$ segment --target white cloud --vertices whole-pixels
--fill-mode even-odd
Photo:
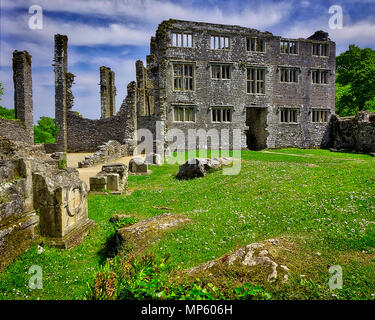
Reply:
[[[138,26],[152,25],[153,28],[163,20],[171,18],[210,22],[213,23],[236,24],[258,28],[262,28],[271,26],[279,22],[288,15],[292,8],[292,4],[287,2],[277,3],[272,2],[268,3],[248,3],[244,2],[242,6],[239,10],[231,12],[226,11],[218,7],[203,8],[195,7],[190,3],[177,4],[172,1],[152,0],[79,0],[71,1],[67,4],[67,0],[39,0],[38,3],[45,11],[64,12],[104,17],[110,18],[127,24],[135,19],[139,21]],[[25,0],[15,1],[5,0],[3,7],[10,9],[13,8],[28,8],[34,1]],[[116,23],[114,29],[116,29]]]

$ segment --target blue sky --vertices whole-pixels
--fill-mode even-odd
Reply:
[[[73,91],[75,98],[75,104],[73,108],[88,118],[98,118],[100,114],[99,67],[105,65],[115,71],[117,88],[116,109],[118,110],[126,94],[126,85],[135,78],[135,61],[139,59],[145,61],[145,57],[149,52],[149,41],[161,21],[169,18],[227,24],[234,24],[271,32],[276,35],[295,38],[311,36],[317,29],[329,32],[331,40],[336,41],[337,54],[347,49],[350,43],[375,49],[375,0],[365,0],[327,1],[319,0],[267,1],[213,0],[198,1],[192,0],[175,1],[169,0],[1,0],[0,45],[0,80],[6,90],[0,105],[13,109],[12,50],[27,50],[32,56],[34,118],[35,122],[43,115],[54,117],[54,76],[52,64],[53,54],[53,36],[57,33],[68,35],[69,71],[76,75]],[[33,30],[28,27],[30,5],[40,5],[43,9],[43,30]],[[328,11],[331,5],[340,5],[344,11],[343,28],[331,30],[327,24],[331,16]]]

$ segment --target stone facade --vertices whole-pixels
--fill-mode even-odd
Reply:
[[[340,150],[347,150],[367,153],[371,153],[375,152],[375,113],[371,113],[368,111],[363,111],[352,117],[344,117],[342,118],[336,115],[331,118],[331,127],[330,146],[335,149]]]
[[[319,147],[326,142],[329,118],[334,111],[335,55],[335,45],[324,32],[318,32],[308,39],[283,39],[270,33],[244,27],[173,20],[160,23],[155,37],[151,39],[150,54],[147,58],[148,77],[153,81],[155,104],[155,118],[162,124],[160,136],[170,129],[179,129],[187,136],[188,129],[241,129],[241,148],[251,147],[255,149],[285,147]],[[247,93],[247,71],[253,68],[264,70],[264,91],[260,93]],[[194,113],[192,121],[176,121],[175,108],[191,107]],[[188,78],[183,75],[182,83],[192,77],[191,90],[184,90],[184,85],[176,91],[176,74],[180,65],[184,73],[188,73]],[[216,108],[231,109],[230,121],[213,121],[213,113]],[[283,69],[296,71],[297,82],[281,82],[281,76]],[[263,52],[250,51],[248,47],[250,39],[259,39],[263,41]],[[327,78],[322,85],[313,83],[312,78],[316,70],[324,71]],[[219,79],[213,78],[213,68],[227,67],[229,75]],[[283,123],[281,119],[281,113],[291,109],[295,111],[294,120]],[[320,110],[327,112],[323,122],[312,122],[313,112]],[[215,38],[227,43],[227,47],[211,49],[211,41]],[[297,46],[295,53],[281,53],[281,48],[284,44]],[[190,45],[180,47],[175,37],[187,40],[187,35],[191,35]],[[326,51],[324,56],[313,55],[313,48],[321,45]]]

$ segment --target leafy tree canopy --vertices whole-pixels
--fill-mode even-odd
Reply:
[[[337,73],[336,82],[336,112],[341,116],[347,116],[356,114],[358,111],[367,110],[375,112],[375,50],[368,48],[362,49],[355,45],[349,45],[349,49],[339,55],[336,59],[336,69]]]

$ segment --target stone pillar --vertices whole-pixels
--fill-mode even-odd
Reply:
[[[15,117],[20,120],[24,122],[29,138],[28,142],[33,145],[34,141],[33,112],[32,87],[31,57],[27,51],[19,51],[15,50],[13,53],[13,70],[14,92],[14,97]]]
[[[136,93],[137,89],[136,86],[136,82],[133,81],[128,84],[127,89],[127,95],[122,104],[121,110],[124,115],[124,126],[125,130],[124,135],[124,139],[123,143],[128,146],[128,154],[132,155],[135,148],[137,144],[137,98]]]
[[[101,65],[100,70],[100,83],[101,105],[101,119],[107,118],[112,116],[116,114],[115,101],[116,92],[115,81],[115,73],[111,69]]]
[[[61,152],[67,152],[67,80],[67,46],[68,38],[64,35],[56,34],[54,40],[55,38],[54,66],[55,78],[55,117],[57,134],[56,137],[56,151]]]
[[[138,107],[138,111],[140,116],[144,116],[147,114],[146,110],[145,101],[146,100],[145,95],[145,78],[144,69],[145,69],[142,61],[137,59],[136,64],[136,71],[137,91]]]

